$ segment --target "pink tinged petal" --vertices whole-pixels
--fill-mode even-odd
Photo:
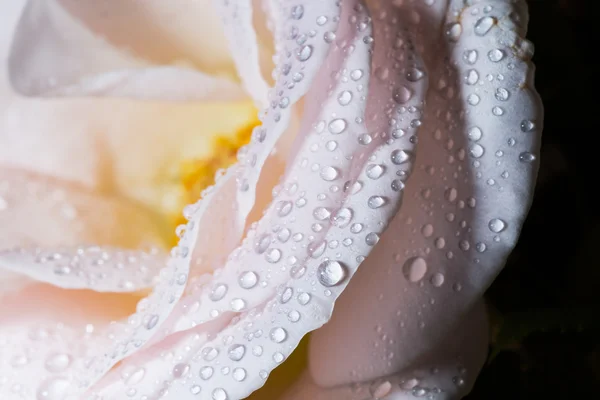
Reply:
[[[415,20],[411,30],[416,35],[418,48],[424,49],[431,83],[414,172],[406,186],[406,202],[339,302],[332,321],[312,336],[310,351],[310,373],[318,385],[331,386],[372,379],[405,371],[424,357],[434,356],[438,345],[464,317],[501,269],[516,242],[533,194],[542,126],[542,108],[533,86],[533,68],[530,62],[531,44],[524,39],[526,15],[524,2],[482,2],[466,7],[458,1],[450,5],[445,25],[439,23],[442,12],[422,6],[414,9],[400,7],[398,12],[420,16],[420,24]],[[444,27],[445,41],[439,39],[440,32],[422,25],[428,21]],[[361,321],[348,330],[348,321]]]
[[[1,226],[10,230],[0,230],[4,237],[1,243],[8,245],[30,243],[43,245],[47,248],[58,245],[72,245],[86,241],[110,244],[114,241],[139,245],[143,237],[133,235],[127,230],[132,229],[151,238],[155,228],[148,220],[144,220],[137,209],[131,206],[122,206],[85,192],[68,191],[68,187],[55,185],[47,180],[25,179],[16,172],[4,170],[1,182],[2,196],[8,206],[0,212]],[[181,263],[176,257],[171,260],[170,267],[161,271],[158,282],[152,294],[138,304],[137,311],[126,320],[98,329],[97,334],[104,339],[86,351],[82,367],[76,370],[71,380],[73,391],[84,390],[107,372],[115,363],[134,352],[152,336],[171,311],[183,291],[187,278],[187,263]],[[29,254],[2,255],[2,264],[10,267],[11,271],[18,271],[44,280],[44,270],[33,271]],[[65,279],[47,279],[54,284],[72,287],[82,287],[90,283],[82,276],[84,282]],[[119,279],[127,275],[113,274],[111,279],[102,283],[102,290],[119,291]],[[131,278],[140,278],[131,270]],[[183,257],[183,251],[176,254]],[[93,262],[87,259],[84,264]],[[137,284],[144,283],[142,278]]]
[[[191,100],[210,96],[217,100],[240,99],[243,94],[235,84],[225,79],[213,77],[184,66],[153,67],[152,62],[142,50],[136,47],[130,51],[120,46],[125,44],[111,42],[112,38],[126,13],[140,15],[135,2],[121,2],[121,15],[116,9],[102,10],[107,4],[98,6],[98,2],[87,1],[74,3],[67,1],[51,0],[47,1],[31,0],[27,5],[16,28],[8,64],[11,83],[22,94],[33,96],[75,96],[80,95],[115,96],[150,99]],[[144,11],[148,19],[161,2],[143,2],[150,9]],[[93,13],[89,9],[100,8]],[[106,20],[98,16],[104,15]],[[136,27],[143,25],[139,22]],[[132,36],[130,31],[127,37]]]
[[[157,250],[149,252],[125,250],[117,248],[93,246],[79,246],[77,247],[56,248],[49,250],[39,248],[33,249],[23,248],[0,252],[0,268],[25,275],[40,282],[46,282],[65,289],[91,289],[97,292],[133,292],[152,287],[154,283],[154,279],[166,264],[166,257]]]
[[[408,368],[396,374],[358,383],[333,387],[324,387],[317,385],[312,375],[307,371],[280,400],[357,400],[374,399],[397,400],[411,400],[422,398],[440,400],[460,399],[470,391],[477,375],[486,358],[488,347],[488,326],[485,309],[482,302],[478,302],[451,331],[441,343],[431,352],[431,356],[422,358]],[[386,340],[396,340],[389,336]],[[368,360],[363,366],[368,367]]]
[[[168,358],[142,352],[139,356],[145,361],[126,360],[121,368],[130,368],[130,363],[144,367],[151,378],[136,389],[139,396],[161,395],[181,399],[199,396],[222,398],[243,398],[261,386],[271,370],[285,360],[306,333],[323,325],[330,317],[334,302],[399,207],[402,189],[395,180],[408,175],[411,168],[412,135],[418,126],[419,110],[425,91],[426,79],[410,79],[413,69],[420,66],[417,55],[404,58],[386,84],[370,79],[372,55],[371,25],[364,4],[344,3],[340,14],[326,14],[341,23],[335,34],[338,40],[331,47],[309,95],[300,134],[297,140],[297,153],[263,218],[253,227],[241,247],[235,250],[223,268],[216,271],[211,282],[184,299],[185,308],[175,312],[175,331],[181,331],[166,338],[170,343]],[[95,392],[109,397],[126,389],[124,383],[112,378],[100,382]],[[208,321],[232,321],[214,337],[205,337],[200,333]],[[395,87],[402,84],[415,94],[400,105],[393,95]],[[315,19],[322,14],[309,14],[316,9],[305,7],[303,17],[310,29],[316,29]],[[306,43],[317,49],[332,41],[323,34]],[[377,61],[387,65],[392,59],[380,52],[373,55]],[[174,372],[181,363],[187,365],[184,379]],[[347,101],[339,94],[352,90],[354,100]],[[296,45],[288,52],[291,57],[306,44]],[[369,143],[361,139],[364,132],[373,132]],[[288,24],[297,26],[290,7]],[[405,135],[392,134],[399,129],[409,132]],[[213,371],[206,378],[202,380],[202,371]],[[163,341],[154,345],[164,350]],[[326,144],[336,140],[336,146]]]
[[[0,316],[0,399],[42,400],[79,398],[76,394],[83,383],[78,379],[79,374],[87,368],[86,363],[89,357],[100,348],[111,348],[110,321],[126,317],[129,308],[133,305],[130,296],[98,294],[88,291],[69,291],[42,284],[36,284],[19,292],[3,297]]]
[[[39,246],[44,247],[73,246],[85,243],[95,243],[99,245],[132,247],[147,246],[158,246],[162,241],[161,232],[151,214],[137,205],[117,197],[107,196],[49,177],[6,168],[0,168],[0,251],[19,246]]]
[[[225,34],[228,40],[231,52],[244,87],[247,91],[262,108],[268,105],[267,93],[269,88],[261,73],[259,55],[259,50],[256,32],[253,25],[252,14],[252,0],[239,0],[235,1],[223,0],[214,0],[213,3],[218,11],[225,25]]]

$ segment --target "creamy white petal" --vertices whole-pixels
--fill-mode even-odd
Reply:
[[[407,184],[405,203],[338,303],[332,321],[312,336],[310,358],[312,376],[319,385],[330,386],[372,379],[405,370],[423,356],[435,356],[437,345],[449,335],[450,331],[481,296],[501,269],[515,244],[531,202],[538,166],[537,160],[542,128],[542,109],[533,85],[533,68],[529,60],[531,44],[524,39],[527,16],[524,2],[501,1],[479,2],[469,6],[458,1],[449,3],[447,11],[442,1],[430,9],[424,3],[399,7],[396,12],[408,15],[418,15],[409,27],[427,63],[430,86],[418,146],[415,170]],[[394,341],[382,340],[383,334]],[[364,343],[376,343],[377,347],[369,346]]]

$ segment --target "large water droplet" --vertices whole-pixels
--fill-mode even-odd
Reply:
[[[331,220],[332,224],[340,228],[344,228],[348,226],[352,218],[353,214],[352,210],[348,208],[341,208],[332,215]]]
[[[488,52],[488,59],[493,62],[498,62],[502,60],[505,56],[505,54],[503,50],[499,49],[493,49]]]
[[[367,167],[366,171],[366,175],[371,179],[376,179],[380,178],[383,174],[385,170],[384,166],[377,164],[371,164]]]
[[[209,296],[209,298],[213,301],[218,301],[222,299],[226,294],[228,290],[228,289],[227,285],[220,283],[214,286]]]
[[[474,31],[476,35],[481,36],[483,36],[487,34],[494,25],[496,23],[496,19],[494,17],[486,16],[487,17],[480,18],[476,23],[474,27]]]
[[[519,160],[524,163],[530,163],[534,161],[535,161],[536,157],[533,153],[529,152],[523,152],[519,154]]]
[[[535,128],[536,127],[534,122],[530,120],[523,120],[520,125],[521,131],[525,133],[533,131]]]
[[[321,178],[326,181],[332,181],[338,178],[339,174],[338,170],[334,167],[330,166],[326,166],[321,169],[320,174]]]
[[[491,231],[497,233],[501,232],[506,228],[506,224],[503,220],[498,218],[493,218],[495,219],[490,220],[488,226]]]
[[[51,378],[43,383],[38,389],[36,394],[37,400],[63,400],[68,390],[71,385],[67,379],[63,378]]]
[[[306,61],[310,58],[312,54],[313,48],[311,45],[307,45],[303,46],[297,51],[296,56],[299,61]]]
[[[277,263],[281,258],[282,254],[280,250],[275,248],[274,249],[270,249],[266,254],[266,260],[271,263]]]
[[[368,206],[372,209],[376,209],[381,207],[386,204],[386,200],[384,197],[380,196],[371,196],[368,200]]]
[[[412,94],[411,90],[407,87],[403,85],[396,87],[393,92],[393,99],[396,103],[401,104],[403,104],[407,102],[411,99],[412,95]]]
[[[347,91],[342,91],[338,96],[338,103],[343,106],[345,106],[349,104],[351,102],[353,97],[352,92],[345,90]]]
[[[240,286],[245,289],[250,289],[256,286],[256,285],[258,281],[258,276],[255,272],[251,271],[246,271],[239,275],[238,281]]]
[[[328,126],[329,131],[333,134],[339,134],[345,131],[345,130],[347,126],[347,122],[343,119],[339,118],[331,121]]]
[[[394,164],[399,165],[407,162],[410,158],[410,154],[407,152],[403,150],[394,150],[391,154],[391,160]]]
[[[235,361],[239,361],[244,357],[246,349],[244,345],[239,344],[235,344],[231,346],[230,346],[228,350],[228,356],[231,360]]]
[[[58,353],[49,356],[45,362],[45,366],[48,371],[52,373],[58,373],[62,372],[68,368],[72,360],[71,356],[67,354],[63,353]]]
[[[317,269],[317,277],[319,281],[323,286],[330,287],[337,285],[343,281],[346,275],[346,269],[341,263],[337,261],[327,260],[320,264]]]
[[[221,388],[217,388],[213,390],[212,395],[213,400],[228,400],[228,398],[227,394],[225,390]]]
[[[469,129],[468,134],[469,139],[473,141],[477,141],[481,139],[482,135],[482,130],[478,127],[476,126]]]
[[[427,271],[427,264],[426,260],[421,257],[412,257],[405,262],[403,266],[403,273],[406,279],[411,282],[417,282],[421,280],[425,275]]]
[[[270,337],[273,342],[277,343],[281,343],[286,340],[287,336],[287,331],[284,329],[280,327],[276,327],[270,330]]]
[[[470,147],[469,152],[473,158],[478,158],[482,157],[485,151],[485,150],[482,145],[476,144],[474,144]]]

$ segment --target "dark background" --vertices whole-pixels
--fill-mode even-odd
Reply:
[[[514,400],[525,399],[556,400],[600,399],[600,219],[596,211],[600,204],[600,151],[595,149],[600,121],[600,86],[596,84],[600,79],[600,6],[597,0],[529,0],[530,18],[528,38],[535,44],[536,87],[543,100],[545,115],[539,179],[533,204],[518,245],[505,268],[487,293],[487,301],[491,305],[494,337],[488,361],[467,400]],[[576,173],[576,163],[580,164]]]

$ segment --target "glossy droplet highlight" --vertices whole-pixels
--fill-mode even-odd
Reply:
[[[339,134],[345,131],[347,127],[347,121],[343,119],[339,118],[331,121],[328,126],[329,131],[333,134]]]

